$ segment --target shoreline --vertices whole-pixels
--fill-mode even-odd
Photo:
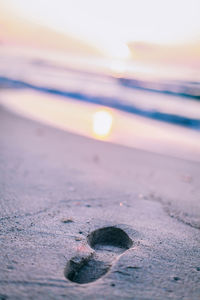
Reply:
[[[200,174],[200,164],[125,147],[86,138],[33,121],[9,112],[0,107],[1,128],[0,133],[1,155],[0,173],[1,177],[1,254],[0,262],[1,266],[0,279],[1,294],[12,299],[26,299],[30,297],[40,299],[93,299],[95,294],[95,299],[180,299],[184,298],[197,299],[200,294],[199,286],[200,276],[199,268],[200,242],[199,234],[200,222],[199,184]],[[82,258],[93,253],[88,241],[88,236],[96,230],[110,226],[119,228],[125,232],[133,242],[131,248],[117,257],[106,274],[92,283],[80,284],[66,279],[64,273],[67,264],[75,257]]]
[[[127,113],[123,113],[113,109],[93,104],[89,104],[76,101],[70,98],[64,99],[59,96],[48,95],[30,90],[22,91],[8,90],[4,90],[0,100],[1,105],[17,114],[51,126],[63,130],[91,138],[126,146],[133,148],[145,150],[155,153],[200,162],[200,132],[174,125],[166,124],[134,115],[134,116]],[[93,132],[93,117],[96,112],[101,110],[109,112],[112,118],[112,126],[110,132],[105,138],[97,135]]]

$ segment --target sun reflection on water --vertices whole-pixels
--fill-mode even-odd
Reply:
[[[103,139],[109,136],[110,133],[112,128],[113,121],[113,117],[110,111],[106,110],[99,110],[93,114],[93,133],[96,138]]]

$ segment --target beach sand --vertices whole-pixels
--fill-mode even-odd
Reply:
[[[0,220],[1,224],[0,269],[0,299],[151,299],[199,299],[200,295],[200,173],[200,163],[174,158],[94,140],[47,126],[13,114],[1,107],[0,112]]]

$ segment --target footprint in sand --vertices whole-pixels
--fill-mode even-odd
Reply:
[[[89,283],[95,281],[107,273],[115,259],[121,254],[132,246],[133,244],[132,240],[129,237],[122,229],[115,227],[104,227],[106,228],[101,228],[94,231],[88,235],[87,240],[90,247],[95,250],[93,253],[86,257],[75,257],[70,260],[67,264],[65,271],[65,277],[71,281],[81,284]]]

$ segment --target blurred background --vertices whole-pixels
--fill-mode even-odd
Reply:
[[[199,16],[200,0],[100,0],[0,0],[0,104],[22,115],[84,136],[155,152],[193,160],[200,160],[200,20]]]

